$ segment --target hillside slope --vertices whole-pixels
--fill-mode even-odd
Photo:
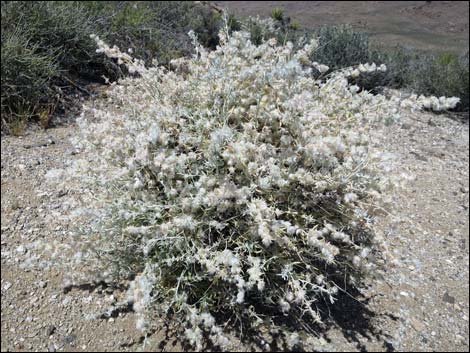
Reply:
[[[298,21],[305,28],[314,28],[321,25],[351,24],[355,29],[370,33],[376,42],[388,46],[393,46],[399,44],[425,50],[448,51],[462,52],[469,47],[468,37],[469,33],[469,1],[433,1],[428,3],[424,1],[216,1],[217,5],[228,9],[236,14],[245,16],[252,15],[269,16],[273,8],[278,7],[284,9],[285,14]]]

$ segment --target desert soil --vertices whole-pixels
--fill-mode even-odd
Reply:
[[[424,1],[216,1],[217,5],[241,16],[250,16],[259,15],[263,17],[269,16],[273,8],[282,8],[285,15],[299,22],[302,28],[311,29],[323,25],[350,24],[357,30],[371,34],[373,41],[383,46],[393,47],[399,45],[426,50],[439,51],[454,51],[460,53],[469,49],[469,1],[433,1],[428,3]]]
[[[326,327],[319,335],[315,349],[322,351],[392,351],[469,351],[469,124],[444,115],[417,113],[403,117],[402,121],[377,132],[383,148],[393,154],[400,169],[412,175],[405,189],[397,190],[393,196],[397,205],[390,216],[382,220],[380,228],[387,236],[389,248],[399,262],[390,266],[383,279],[371,281],[359,301],[352,299],[333,311]],[[28,129],[22,137],[2,136],[1,144],[1,351],[152,351],[181,349],[179,337],[167,337],[160,331],[144,339],[134,326],[135,318],[133,312],[121,312],[109,317],[98,316],[124,295],[119,289],[86,287],[64,290],[63,281],[65,274],[60,267],[29,267],[35,241],[66,241],[71,225],[60,222],[64,195],[74,190],[55,190],[45,182],[45,175],[50,169],[62,168],[77,156],[69,140],[78,130],[72,120],[47,130]]]

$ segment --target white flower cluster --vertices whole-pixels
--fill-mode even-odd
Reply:
[[[387,163],[370,143],[369,130],[377,122],[398,116],[402,107],[418,108],[429,105],[425,99],[412,96],[404,105],[403,100],[376,95],[349,85],[347,78],[352,74],[386,69],[369,64],[332,73],[320,80],[313,79],[312,70],[327,71],[328,67],[308,60],[317,43],[313,41],[296,53],[291,42],[278,47],[273,39],[255,46],[246,32],[221,32],[221,46],[211,53],[197,44],[195,56],[174,61],[172,71],[159,67],[146,68],[128,55],[108,46],[95,37],[101,51],[127,65],[141,75],[113,85],[107,100],[85,110],[80,121],[80,133],[76,140],[81,158],[62,179],[84,190],[81,207],[96,211],[79,213],[100,216],[88,220],[88,232],[80,237],[74,252],[84,242],[83,257],[96,273],[99,268],[118,279],[135,275],[129,289],[129,299],[138,315],[138,328],[145,330],[156,315],[172,313],[179,320],[189,342],[201,350],[205,336],[223,349],[228,343],[220,317],[230,317],[235,320],[247,319],[254,327],[271,319],[253,309],[262,305],[274,315],[290,315],[303,322],[307,312],[316,322],[322,319],[312,303],[325,299],[333,303],[339,287],[359,281],[365,274],[375,271],[384,241],[373,230],[374,208],[391,184],[386,175]],[[301,340],[294,334],[290,340],[294,346]]]
[[[423,108],[429,109],[435,111],[440,111],[449,110],[455,108],[458,103],[460,102],[460,98],[456,97],[446,97],[442,96],[438,98],[434,96],[427,97],[422,95],[417,98],[417,101],[421,104]]]
[[[460,103],[460,98],[456,97],[446,97],[442,96],[438,98],[434,96],[428,96],[412,94],[407,98],[403,100],[400,104],[402,108],[423,109],[423,108],[435,111],[445,111],[453,109]],[[359,64],[356,68],[347,68],[341,71],[346,77],[357,78],[363,74],[368,74],[376,72],[384,72],[388,70],[385,64],[378,66],[374,63],[370,64]],[[359,87],[354,85],[350,87],[357,92],[359,91]],[[398,97],[394,97],[391,99],[398,99]]]
[[[143,61],[133,58],[129,55],[125,53],[121,52],[117,46],[110,47],[103,41],[97,36],[93,34],[90,34],[91,39],[95,40],[98,46],[97,53],[103,53],[108,57],[117,59],[117,63],[120,65],[126,65],[130,73],[139,73],[143,67]],[[131,48],[128,49],[129,54],[133,53]]]

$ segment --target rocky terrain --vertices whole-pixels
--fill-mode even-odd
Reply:
[[[358,299],[350,298],[331,312],[331,319],[319,334],[314,349],[322,351],[368,350],[389,351],[468,351],[469,345],[469,124],[443,115],[416,113],[404,117],[400,122],[376,132],[384,149],[393,155],[398,166],[412,177],[404,189],[397,190],[393,197],[397,205],[389,217],[384,217],[380,228],[387,236],[389,248],[395,257],[383,279],[373,281]],[[32,262],[42,265],[40,259],[34,259],[34,243],[39,242],[66,242],[71,226],[60,221],[64,196],[74,190],[56,190],[45,182],[45,175],[50,169],[62,168],[77,155],[68,139],[78,132],[73,120],[66,122],[57,122],[55,127],[47,130],[29,129],[22,137],[2,136],[1,144],[1,351],[153,351],[181,349],[178,338],[168,333],[163,324],[160,332],[143,338],[135,328],[134,314],[130,311],[103,313],[123,296],[123,289],[86,286],[64,289],[63,282],[66,273],[57,266],[30,266]]]

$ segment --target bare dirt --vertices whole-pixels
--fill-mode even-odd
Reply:
[[[273,8],[282,8],[286,16],[298,21],[303,28],[311,29],[323,25],[351,24],[357,30],[370,33],[375,43],[391,47],[401,45],[425,50],[462,52],[469,49],[469,1],[463,1],[333,1],[215,1],[217,5],[241,16],[250,16],[259,15],[263,17],[269,16]]]
[[[401,263],[390,266],[383,280],[371,281],[359,300],[346,297],[333,311],[314,348],[321,351],[391,351],[469,351],[469,124],[452,119],[445,115],[415,113],[404,117],[402,121],[377,132],[384,149],[393,153],[400,168],[414,176],[406,188],[395,193],[394,198],[398,206],[392,212],[393,216],[384,218],[380,227],[387,237],[390,250]],[[77,156],[68,139],[77,133],[77,126],[70,121],[47,130],[28,129],[23,137],[3,136],[1,140],[1,351],[8,351],[173,351],[181,349],[180,338],[165,336],[165,329],[145,338],[135,328],[134,314],[130,311],[115,312],[108,316],[99,316],[124,295],[122,289],[87,286],[64,289],[63,280],[66,275],[59,267],[31,268],[28,264],[35,241],[66,241],[71,225],[62,223],[59,219],[63,206],[62,196],[74,190],[54,190],[45,181],[45,174],[51,169],[62,168]],[[235,350],[244,348],[240,345]]]

